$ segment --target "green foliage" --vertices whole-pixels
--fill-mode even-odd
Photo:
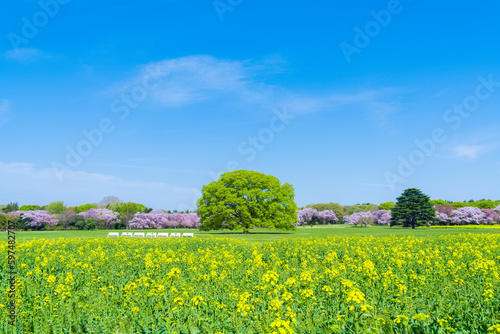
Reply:
[[[97,226],[97,224],[95,220],[91,218],[87,218],[89,219],[85,220],[84,228],[87,230],[95,230]]]
[[[15,216],[9,215],[0,214],[0,229],[5,230],[6,230],[9,224],[16,222],[19,218]]]
[[[38,205],[22,205],[19,210],[22,211],[31,211],[42,210],[42,207]]]
[[[78,219],[77,220],[75,224],[75,226],[76,226],[78,230],[83,230],[85,226],[85,221]]]
[[[440,199],[437,199],[439,200],[430,200],[430,203],[433,205],[449,205],[453,202],[444,200]]]
[[[471,206],[471,203],[465,202],[453,202],[448,205],[450,205],[455,209],[457,209],[468,206]]]
[[[11,202],[4,207],[2,209],[3,212],[6,213],[14,211],[18,211],[19,210],[19,206],[18,203]]]
[[[402,223],[404,227],[412,227],[412,229],[423,224],[432,221],[436,218],[436,212],[430,201],[429,197],[421,192],[419,189],[413,188],[409,188],[404,191],[401,196],[397,198],[396,206],[391,211],[392,218],[391,219],[391,225],[398,225]]]
[[[379,205],[379,209],[382,210],[390,210],[395,207],[395,203],[393,202],[384,202]]]
[[[202,196],[198,201],[198,213],[201,225],[200,230],[235,229],[242,229],[247,234],[252,227],[275,228],[285,230],[292,230],[296,228],[292,224],[297,221],[297,208],[294,198],[294,191],[292,186],[286,183],[282,185],[276,177],[252,171],[242,170],[237,170],[232,172],[224,173],[220,179],[204,186],[202,190]]]
[[[492,209],[498,206],[498,205],[500,201],[484,200],[478,200],[480,201],[475,201],[469,204],[468,206],[471,206],[476,207],[482,209]]]
[[[125,203],[121,202],[119,202],[108,205],[107,208],[120,214],[120,221],[123,226],[128,226],[128,223],[133,217],[136,213],[143,213],[147,212],[148,208],[142,204],[130,202]]]
[[[75,226],[76,226],[78,230],[95,230],[97,227],[97,223],[94,219],[90,218],[86,219],[88,220],[82,220],[84,219],[80,216],[77,216]]]
[[[44,205],[44,210],[51,214],[59,214],[63,213],[66,209],[66,206],[65,206],[63,201],[57,201],[50,203],[45,206]]]
[[[83,212],[84,212],[90,209],[97,209],[98,207],[98,205],[96,204],[86,204],[78,206],[75,209],[75,211],[77,214]]]
[[[377,211],[378,210],[378,206],[373,204],[366,203],[364,204],[357,204],[350,206],[344,206],[344,209],[345,215],[350,215],[357,212]]]
[[[480,209],[491,209],[496,207],[500,204],[500,200],[495,200],[497,201],[482,199],[481,200],[475,201],[474,200],[454,202],[441,200],[432,200],[430,201],[432,205],[451,205],[454,209],[458,209],[464,207],[476,207]]]
[[[332,202],[330,203],[326,203],[312,204],[306,205],[306,208],[312,208],[317,210],[320,211],[330,210],[334,212],[337,218],[338,218],[337,223],[341,224],[343,223],[344,209],[341,205],[337,203]]]

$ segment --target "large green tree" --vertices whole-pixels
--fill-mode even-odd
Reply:
[[[425,223],[434,220],[436,217],[436,212],[432,204],[431,204],[429,196],[422,193],[419,189],[413,188],[409,188],[404,191],[400,197],[398,197],[395,207],[391,209],[391,225],[399,225],[401,224],[405,227],[412,227],[412,229]]]
[[[294,198],[294,189],[290,184],[286,183],[282,185],[276,177],[253,171],[241,170],[224,173],[219,180],[210,183],[202,188],[202,196],[198,201],[198,213],[201,225],[200,230],[214,230],[219,229],[242,230],[247,234],[252,227],[273,228],[285,230],[292,230],[296,228],[293,223],[297,222],[297,208]]]

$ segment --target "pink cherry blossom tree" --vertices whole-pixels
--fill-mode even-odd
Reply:
[[[39,228],[46,225],[54,226],[58,224],[58,220],[53,218],[47,211],[43,210],[36,210],[32,211],[14,211],[7,214],[19,217],[24,221],[27,226]]]
[[[198,228],[200,225],[200,221],[198,215],[195,213],[167,213],[163,211],[159,210],[155,210],[148,213],[139,213],[135,214],[133,218],[130,222],[129,227],[134,229],[161,228]]]
[[[298,212],[298,224],[299,226],[304,225],[309,225],[314,217],[318,214],[318,211],[316,209],[310,208],[306,208],[301,210]]]
[[[350,225],[355,225],[353,226],[361,225],[366,227],[372,223],[374,222],[373,213],[368,211],[364,212],[360,212],[354,213],[348,216],[344,216],[344,218],[345,224]]]
[[[136,213],[129,223],[129,227],[132,229],[142,229],[161,228],[166,227],[168,222],[168,218],[169,214],[163,211],[159,210],[154,210],[148,213]]]
[[[389,210],[378,210],[372,213],[372,217],[374,221],[375,224],[382,225],[388,225],[390,224],[391,216],[391,211]]]
[[[85,221],[86,220],[90,218],[91,218],[98,222],[104,223],[106,229],[109,229],[110,224],[119,222],[119,213],[113,211],[108,209],[98,209],[92,208],[90,209],[85,211],[78,214],[78,215],[83,217]]]
[[[494,221],[492,218],[487,216],[481,209],[474,207],[463,207],[453,211],[450,216],[452,223],[457,225],[461,225],[476,224],[476,225],[483,224],[490,224]]]
[[[335,216],[337,215],[331,210],[322,210],[324,211],[319,211],[317,214],[318,219],[323,223],[326,224],[333,224],[339,219]]]

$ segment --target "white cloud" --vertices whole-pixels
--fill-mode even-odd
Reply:
[[[39,59],[43,58],[47,58],[50,57],[46,54],[37,49],[33,48],[20,48],[18,49],[5,51],[4,55],[6,59],[17,61],[26,62],[30,62]]]
[[[296,93],[268,83],[264,83],[262,78],[271,74],[282,72],[286,64],[278,57],[274,56],[258,61],[239,61],[220,59],[205,55],[198,55],[165,60],[148,64],[139,68],[141,73],[111,92],[114,96],[129,91],[135,86],[140,85],[149,73],[148,68],[157,70],[163,75],[161,84],[151,92],[152,99],[165,107],[182,107],[197,103],[213,100],[222,100],[226,103],[232,103],[241,106],[259,107],[265,110],[269,110],[278,105],[286,105],[293,113],[304,113],[336,110],[347,105],[362,106],[363,111],[379,118],[385,118],[398,110],[399,106],[390,98],[395,92],[390,89],[385,89],[348,93],[330,92],[319,94]]]
[[[153,98],[164,106],[171,107],[177,107],[184,106],[208,100],[221,95],[233,94],[236,92],[241,93],[245,90],[249,80],[250,72],[249,68],[242,62],[217,59],[209,56],[190,56],[173,59],[165,60],[145,65],[140,68],[140,74],[127,82],[118,89],[120,91],[128,91],[134,86],[142,83],[145,76],[149,75],[148,69],[161,72],[163,76],[160,87],[154,89],[152,93]]]
[[[353,106],[360,107],[360,110],[369,114],[369,116],[380,122],[385,122],[386,118],[396,112],[399,108],[398,102],[391,102],[389,96],[392,94],[390,89],[382,89],[377,91],[367,91],[356,93],[349,93],[343,94],[333,93],[329,95],[310,97],[303,96],[283,97],[283,104],[285,104],[296,113],[302,113],[326,111],[334,111],[349,106]]]
[[[481,154],[486,153],[492,150],[496,146],[492,145],[459,145],[457,146],[456,146],[452,149],[455,153],[454,157],[458,158],[463,157],[467,158],[471,160],[476,160]]]
[[[21,203],[44,204],[63,198],[67,203],[75,205],[90,202],[96,202],[107,195],[112,194],[124,200],[136,201],[140,199],[145,205],[160,209],[166,209],[173,208],[180,209],[195,208],[194,201],[198,198],[199,190],[194,188],[181,187],[160,182],[147,182],[139,180],[127,180],[110,175],[77,171],[68,171],[64,173],[63,182],[59,181],[55,172],[49,168],[38,168],[32,164],[26,163],[8,163],[0,162],[0,187],[2,191],[0,202],[17,201]],[[10,198],[4,197],[8,194]],[[43,203],[39,203],[40,199]]]

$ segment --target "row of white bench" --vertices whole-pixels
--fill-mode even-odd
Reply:
[[[154,238],[161,237],[169,237],[169,233],[153,233],[155,232],[150,233],[136,232],[135,233],[129,232],[123,232],[120,237],[143,237],[141,238],[148,237]],[[194,237],[193,233],[182,233],[172,233],[171,232],[170,237]],[[109,232],[107,236],[110,237],[118,237],[121,235],[117,232]]]

